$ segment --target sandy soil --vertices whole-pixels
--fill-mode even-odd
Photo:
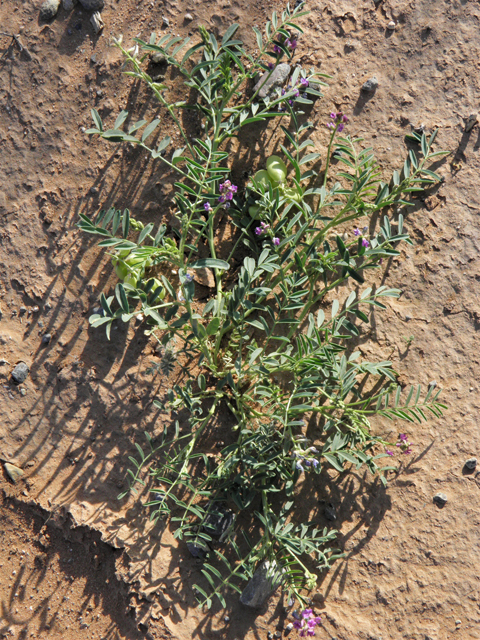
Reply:
[[[167,388],[171,381],[144,375],[155,355],[139,324],[117,327],[109,344],[102,333],[89,330],[87,320],[102,290],[114,283],[111,265],[75,226],[80,212],[91,214],[103,206],[128,207],[144,221],[167,219],[172,179],[140,152],[90,139],[82,132],[91,125],[89,111],[94,105],[108,121],[124,107],[139,115],[156,113],[148,93],[121,74],[119,53],[108,44],[112,35],[147,36],[168,18],[172,32],[184,35],[202,23],[222,32],[232,20],[241,23],[241,36],[254,47],[249,27],[262,24],[275,5],[269,0],[256,7],[245,0],[216,3],[200,0],[175,4],[109,0],[102,15],[107,27],[95,37],[86,11],[60,12],[49,25],[38,22],[39,3],[0,1],[1,32],[18,34],[28,53],[11,45],[0,62],[0,359],[0,458],[22,467],[26,474],[15,501],[0,501],[1,529],[8,545],[0,551],[1,630],[16,638],[139,637],[258,639],[285,627],[289,617],[275,596],[261,612],[247,611],[231,598],[228,610],[207,615],[195,608],[191,585],[200,568],[169,532],[151,526],[142,505],[146,495],[119,500],[134,440],[143,443],[143,431],[155,434],[163,422],[151,403],[155,390]],[[464,134],[465,119],[479,109],[480,6],[468,0],[311,1],[298,53],[300,60],[334,76],[312,113],[318,150],[325,152],[327,114],[335,107],[351,116],[350,131],[374,146],[386,176],[403,161],[409,125],[439,128],[438,145],[452,153],[437,169],[446,182],[411,209],[406,222],[415,244],[386,267],[386,283],[405,292],[384,314],[376,314],[371,329],[359,342],[365,355],[392,359],[404,383],[438,381],[449,409],[444,418],[409,430],[415,451],[386,489],[369,476],[328,474],[304,509],[326,526],[320,499],[335,503],[340,544],[348,555],[323,577],[313,601],[325,618],[320,637],[343,640],[440,640],[480,638],[480,598],[479,478],[464,471],[464,460],[480,453],[478,356],[480,254],[479,237],[479,127]],[[74,530],[81,526],[89,551],[68,540],[65,527],[39,543],[38,529],[49,514],[68,513]],[[244,156],[235,159],[234,175],[241,175],[251,159],[263,157],[271,142],[271,129],[259,139],[250,138]],[[19,360],[29,364],[30,375],[20,387],[10,383],[10,372]],[[380,82],[376,93],[367,99],[359,92],[363,82],[374,74]],[[133,603],[141,634],[137,636],[124,610]],[[20,575],[30,581],[23,600],[14,596]],[[445,508],[437,509],[431,498],[440,490],[449,496]],[[378,423],[374,426],[396,435],[403,425]],[[70,548],[78,549],[78,564],[69,569]],[[117,577],[129,587],[131,601],[116,584]],[[167,119],[159,134],[176,135]],[[117,555],[98,539],[129,554]],[[102,567],[95,569],[94,553],[101,554]],[[10,39],[1,36],[0,44],[6,50]],[[52,336],[48,345],[41,342],[46,332]],[[80,616],[91,626],[81,631]],[[195,19],[185,24],[187,10]]]

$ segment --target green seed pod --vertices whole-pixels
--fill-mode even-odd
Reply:
[[[268,174],[271,180],[276,181],[280,183],[284,181],[287,175],[287,169],[285,164],[281,158],[277,156],[273,155],[267,159],[266,166]]]
[[[255,175],[253,179],[256,184],[262,186],[266,189],[268,189],[271,183],[269,173],[265,170],[263,169],[258,171]]]
[[[117,276],[120,280],[124,280],[124,278],[128,275],[129,271],[127,266],[117,260],[116,259],[115,266],[115,271]]]
[[[135,288],[137,287],[138,280],[140,275],[136,272],[132,272],[134,273],[129,273],[124,279],[124,284],[126,284],[130,285]]]
[[[290,188],[284,188],[284,195],[290,199],[296,201],[296,202],[300,202],[301,201],[301,197],[299,194],[296,189],[288,187]]]
[[[152,294],[159,288],[157,287],[162,287],[162,291],[160,293],[158,297],[162,301],[165,297],[166,293],[165,289],[160,281],[156,278],[152,278],[148,280],[147,285],[153,280],[154,283],[150,291],[150,294]]]

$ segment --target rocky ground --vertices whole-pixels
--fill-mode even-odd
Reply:
[[[260,612],[248,611],[231,598],[228,610],[207,614],[195,608],[191,585],[200,568],[170,533],[150,524],[142,505],[145,495],[116,500],[123,488],[134,441],[144,444],[144,431],[154,434],[163,426],[151,401],[155,392],[169,387],[169,380],[144,374],[156,356],[139,323],[116,328],[109,343],[102,332],[89,330],[87,320],[101,293],[115,282],[109,260],[76,227],[79,213],[91,214],[105,206],[127,207],[141,220],[168,220],[173,180],[139,151],[110,145],[85,135],[93,105],[109,123],[122,108],[151,116],[157,112],[149,94],[121,72],[121,59],[110,38],[123,34],[124,42],[167,29],[185,36],[201,23],[221,34],[233,20],[241,23],[240,35],[254,49],[251,25],[261,25],[276,6],[269,0],[256,6],[245,0],[160,2],[107,0],[101,15],[106,27],[95,35],[90,12],[78,4],[68,12],[62,5],[50,21],[40,19],[40,3],[0,1],[0,177],[0,458],[24,471],[16,486],[5,471],[0,511],[3,544],[0,553],[0,633],[13,638],[260,638],[284,630],[290,619],[275,595]],[[325,154],[328,113],[335,108],[350,115],[349,133],[362,136],[373,146],[386,176],[402,164],[406,150],[404,137],[413,127],[439,128],[438,146],[452,152],[437,168],[445,183],[410,210],[405,223],[415,243],[385,268],[385,282],[405,293],[374,319],[371,331],[362,336],[360,347],[364,355],[392,359],[404,383],[437,381],[449,407],[444,419],[408,429],[415,449],[385,490],[374,478],[353,473],[318,487],[318,499],[335,505],[340,544],[347,554],[320,582],[313,604],[325,620],[318,637],[342,640],[440,640],[480,638],[479,525],[480,486],[477,471],[464,468],[465,461],[480,452],[477,418],[480,251],[478,182],[480,137],[478,125],[465,132],[468,117],[479,110],[480,6],[468,0],[355,0],[311,1],[298,48],[299,60],[333,76],[312,114],[317,149]],[[246,139],[245,154],[236,156],[233,171],[240,172],[272,148],[271,129],[263,137]],[[15,385],[10,374],[20,361],[30,369],[24,381]],[[307,507],[323,526],[330,526],[320,502]],[[361,85],[375,75],[379,84],[374,92],[361,93]],[[378,422],[374,428],[396,434],[405,426]],[[164,118],[161,132],[175,137],[174,127]],[[448,502],[440,509],[432,499],[440,491]],[[165,80],[176,89],[168,69]]]

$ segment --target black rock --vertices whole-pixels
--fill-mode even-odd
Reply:
[[[433,497],[433,501],[439,508],[443,508],[447,502],[448,499],[445,493],[438,493]]]
[[[104,0],[79,0],[81,5],[83,6],[83,8],[89,11],[101,11],[104,7]]]
[[[336,519],[336,511],[334,505],[331,503],[327,503],[324,510],[324,514],[327,520],[331,521],[335,521]]]
[[[52,335],[48,333],[43,335],[41,343],[46,345],[50,343],[52,336]]]
[[[197,543],[189,542],[187,543],[187,547],[193,557],[197,558],[202,559],[206,558],[209,550],[206,545],[204,546],[199,540]]]
[[[232,527],[235,517],[233,512],[227,509],[222,505],[213,503],[207,507],[208,513],[204,521],[202,530],[213,538],[218,539],[220,542],[224,541]]]
[[[26,379],[29,373],[29,367],[23,361],[16,365],[16,366],[12,372],[11,376],[15,384],[19,384],[23,383]]]
[[[261,607],[266,600],[281,583],[284,578],[279,572],[277,567],[271,565],[269,561],[264,561],[257,569],[240,596],[240,602],[245,605],[254,608]]]
[[[465,468],[471,471],[475,469],[477,464],[477,459],[474,457],[472,457],[465,462]]]
[[[375,92],[378,86],[378,80],[375,75],[373,77],[367,80],[362,86],[362,91],[367,93],[371,93]]]

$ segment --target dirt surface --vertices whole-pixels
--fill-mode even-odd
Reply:
[[[65,639],[90,638],[139,640],[144,635],[137,630],[132,610],[128,611],[127,586],[116,578],[115,562],[121,562],[119,553],[100,540],[100,535],[83,527],[72,527],[67,513],[48,513],[34,505],[25,503],[3,493],[0,499],[0,567],[2,578],[0,585],[1,618],[0,637],[17,639],[38,638]]]
[[[109,45],[111,37],[123,33],[125,43],[159,30],[165,15],[173,33],[186,34],[202,23],[221,33],[233,20],[241,23],[240,35],[254,48],[249,27],[262,24],[276,6],[269,1],[257,6],[243,0],[215,3],[198,0],[176,4],[108,0],[102,14],[106,29],[95,37],[86,11],[62,9],[50,24],[38,22],[39,3],[0,0],[1,32],[19,34],[24,52],[13,43],[0,62],[0,372],[0,458],[24,468],[25,478],[17,492],[25,506],[14,501],[0,504],[4,542],[0,560],[1,632],[13,628],[13,638],[134,637],[113,570],[131,591],[141,635],[159,638],[263,638],[288,624],[288,616],[275,596],[261,612],[245,611],[232,596],[228,612],[216,610],[210,616],[195,608],[191,585],[199,576],[199,565],[167,530],[152,526],[142,505],[145,495],[116,500],[123,487],[134,441],[144,444],[143,431],[155,435],[164,423],[151,401],[155,391],[168,388],[172,381],[144,374],[156,356],[139,323],[115,328],[109,343],[101,331],[89,330],[87,320],[101,293],[115,282],[108,259],[75,226],[80,212],[90,214],[105,206],[129,207],[142,221],[168,221],[173,179],[139,151],[88,138],[83,131],[91,125],[89,110],[94,105],[109,123],[123,107],[139,116],[157,113],[148,93],[121,73],[119,51]],[[347,556],[320,580],[313,604],[325,617],[320,637],[344,640],[440,640],[480,638],[479,526],[480,485],[476,473],[465,473],[464,460],[480,454],[478,356],[480,254],[479,127],[464,134],[466,118],[479,109],[480,5],[469,0],[340,1],[310,3],[298,49],[299,60],[334,76],[311,114],[315,127],[312,134],[320,152],[325,152],[328,113],[335,107],[350,115],[348,130],[373,145],[386,176],[403,163],[410,124],[439,130],[438,146],[453,153],[436,168],[446,182],[410,209],[405,224],[416,244],[403,250],[401,258],[385,265],[385,283],[405,291],[383,314],[375,313],[371,329],[361,337],[360,348],[367,357],[391,358],[404,383],[437,381],[450,408],[443,419],[407,429],[415,448],[386,489],[370,477],[353,473],[339,479],[335,471],[305,503],[305,513],[328,527],[319,499],[335,504],[340,544]],[[81,543],[65,542],[63,529],[51,536],[41,551],[37,530],[41,522],[29,503],[40,505],[48,514],[67,513],[74,524],[98,531],[104,542],[128,552],[128,561],[101,546],[102,567],[95,569],[94,551],[69,552]],[[236,177],[271,150],[272,128],[262,136],[245,136],[245,148],[234,157],[233,173]],[[13,385],[9,375],[18,361],[27,362],[31,372],[23,385]],[[395,439],[405,425],[377,422],[373,427]],[[362,83],[375,74],[380,84],[374,95],[360,93]],[[442,510],[431,499],[440,490],[449,497]],[[177,135],[165,117],[160,134]],[[29,585],[15,597],[21,576]],[[194,134],[200,124],[194,120],[186,124]],[[91,626],[82,631],[80,617]],[[11,41],[1,35],[3,49]]]

